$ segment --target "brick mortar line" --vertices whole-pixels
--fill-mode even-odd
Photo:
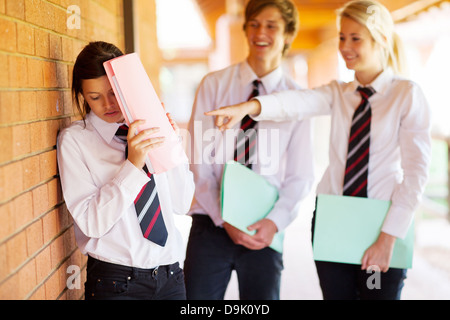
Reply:
[[[59,116],[44,118],[40,118],[26,121],[12,122],[0,124],[0,129],[2,128],[6,128],[24,125],[36,123],[40,122],[44,122],[56,120],[62,120],[73,117],[77,116],[77,114],[70,114],[66,115]],[[4,163],[0,163],[0,167],[4,165]],[[14,162],[14,160],[12,160],[8,162]]]
[[[78,40],[83,40],[74,36],[71,36],[66,33],[61,33],[57,31],[37,25],[32,22],[15,17],[7,15],[7,14],[0,13],[0,18],[3,18],[8,21],[19,23],[31,26],[42,31],[44,31],[67,38]],[[80,16],[81,20],[92,25],[101,27],[101,28],[114,33],[116,31],[108,27],[104,26],[93,20],[88,19],[81,14]],[[43,0],[41,0],[56,7],[57,8],[62,9],[67,15],[67,9],[50,2]],[[117,19],[124,19],[120,16],[112,15]],[[99,5],[105,9],[108,8]],[[108,12],[112,14],[109,10]],[[118,21],[115,22],[119,23]],[[119,32],[120,34],[120,29]]]
[[[57,234],[51,239],[42,245],[42,247],[30,256],[22,263],[9,273],[4,279],[0,281],[0,287],[9,279],[13,276],[31,261],[37,257],[40,253],[48,247],[57,239],[61,236],[69,229],[73,226],[73,222],[72,222]],[[62,203],[55,206],[44,214],[37,218],[32,220],[32,223],[28,223],[27,226],[28,226],[35,222],[39,220],[39,218],[44,216],[49,213],[56,208],[61,206],[64,204]],[[22,231],[27,228],[22,228],[21,231]],[[4,243],[0,243],[1,246]],[[16,232],[16,234],[18,233],[20,232]]]
[[[0,54],[3,54],[7,56],[19,57],[24,58],[42,61],[45,62],[59,63],[63,65],[70,66],[74,66],[75,62],[63,60],[60,60],[52,58],[48,58],[40,56],[29,54],[17,52],[13,52],[4,50],[0,50]]]
[[[60,267],[78,250],[78,247],[75,247],[68,255],[53,268],[47,276],[39,283],[25,296],[24,300],[29,300],[37,290],[43,286],[53,275],[53,274],[57,272]],[[57,300],[63,295],[66,290],[68,290],[67,285],[65,285],[63,290],[59,294],[57,298],[55,299]],[[86,268],[86,264],[85,264],[81,267],[80,268],[80,272],[76,275],[81,277],[81,272]]]
[[[46,184],[55,179],[59,179],[59,175],[54,175],[52,177],[42,181],[38,183],[38,184],[27,189],[22,191],[10,198],[2,201],[1,203],[0,201],[0,206],[6,205],[8,203],[27,193],[32,191]],[[6,237],[8,238],[2,239],[0,239],[0,245],[2,245],[5,241],[4,242],[5,239],[7,240],[11,237]]]

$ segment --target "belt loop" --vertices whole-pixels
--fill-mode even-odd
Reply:
[[[131,278],[135,279],[138,278],[139,274],[139,272],[137,268],[132,267],[132,269]],[[128,279],[129,280],[131,280],[129,276]]]
[[[157,278],[159,266],[158,266],[156,267],[155,267],[152,273],[152,278],[156,280]]]

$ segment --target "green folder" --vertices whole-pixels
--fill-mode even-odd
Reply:
[[[315,260],[354,264],[360,264],[364,253],[376,240],[381,230],[386,215],[392,202],[387,201],[356,197],[330,195],[318,194],[317,201],[313,246],[313,255]],[[404,269],[412,267],[413,250],[414,242],[414,224],[412,224],[405,238],[396,240],[390,265],[391,268],[400,268]]]
[[[260,220],[266,217],[273,207],[278,198],[278,190],[263,177],[259,175],[250,169],[234,161],[230,161],[225,164],[222,181],[221,190],[221,208],[223,220],[242,231],[251,235],[255,234],[255,231],[249,231],[247,227]],[[284,232],[278,232],[275,235],[270,247],[278,252],[282,253],[283,249]]]

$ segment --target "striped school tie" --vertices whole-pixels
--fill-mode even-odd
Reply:
[[[146,164],[143,169],[147,174],[150,180],[141,190],[134,202],[138,218],[143,235],[147,239],[163,247],[166,243],[168,235],[162,214],[159,199],[156,188],[155,179],[151,179],[152,175],[148,170]],[[116,132],[116,136],[121,140],[127,143],[128,126],[122,124]],[[125,152],[125,159],[128,155],[128,145]]]
[[[257,135],[256,126],[257,122],[252,119],[247,115],[246,115],[241,122],[240,130],[237,136],[235,152],[234,153],[234,160],[246,166],[251,169],[252,165],[255,161],[256,153],[256,147]],[[261,84],[261,80],[253,80],[253,90],[248,99],[249,100],[259,95],[259,85]]]
[[[343,195],[361,197],[367,197],[368,171],[370,144],[370,131],[372,114],[369,99],[375,92],[373,88],[369,87],[362,87],[358,86],[357,90],[360,94],[362,98],[360,103],[353,116],[350,134],[344,182]]]

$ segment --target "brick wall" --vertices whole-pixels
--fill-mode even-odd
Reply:
[[[77,249],[73,232],[73,222],[63,202],[57,169],[55,145],[58,130],[77,118],[71,99],[70,88],[72,70],[75,59],[82,47],[92,40],[102,40],[114,43],[123,49],[123,13],[121,0],[0,0],[0,241],[0,299],[83,299],[86,258]],[[67,25],[68,18],[74,18],[66,9],[71,5],[79,6],[81,15],[80,29],[70,29]],[[77,282],[70,280],[81,270],[80,288],[76,288]],[[68,279],[76,287],[70,290],[66,285]]]

